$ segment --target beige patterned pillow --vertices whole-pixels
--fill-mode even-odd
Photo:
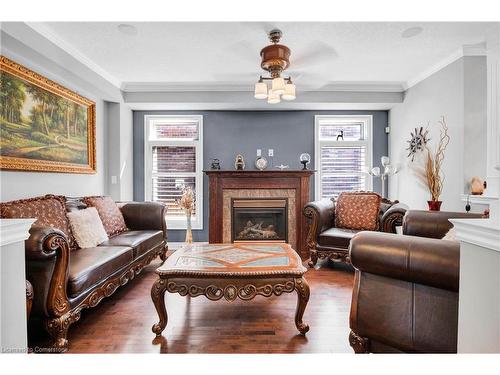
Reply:
[[[371,192],[342,192],[339,196],[336,202],[335,211],[335,227],[356,230],[365,230],[374,231],[378,230],[379,222],[379,214],[381,198],[378,194]]]
[[[86,209],[78,210],[67,213],[71,228],[74,236],[80,248],[87,248],[94,247],[109,239],[96,209],[97,208],[91,207]]]
[[[116,203],[115,203],[111,197],[102,197],[99,196],[95,197],[87,197],[83,198],[83,201],[87,206],[96,208],[105,230],[109,237],[115,236],[128,230],[127,228],[122,214]]]

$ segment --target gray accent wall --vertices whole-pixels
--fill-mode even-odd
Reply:
[[[373,115],[373,160],[375,165],[379,165],[380,157],[388,154],[388,138],[385,130],[388,120],[388,111],[134,111],[133,122],[134,200],[143,201],[145,196],[144,191],[144,115],[203,115],[203,147],[204,169],[210,169],[211,158],[218,158],[221,162],[221,170],[234,169],[234,158],[239,152],[244,156],[246,163],[246,169],[256,169],[254,165],[257,149],[262,149],[262,153],[269,161],[269,169],[281,164],[290,165],[290,169],[300,169],[299,154],[306,152],[313,158],[309,168],[314,169],[314,115]],[[193,241],[208,241],[208,178],[204,176],[204,192],[203,207],[204,217],[203,230],[193,230]],[[169,230],[169,241],[175,242],[184,240],[184,230]],[[380,180],[374,180],[374,191],[381,192]],[[274,149],[274,158],[267,157],[268,149]],[[311,184],[311,200],[314,199],[314,180]]]

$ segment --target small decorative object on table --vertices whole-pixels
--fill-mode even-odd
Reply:
[[[303,166],[302,170],[308,170],[307,165],[310,163],[311,157],[308,153],[302,153],[299,158],[300,162]]]
[[[481,179],[477,177],[473,177],[471,181],[471,194],[474,195],[482,195],[484,191],[484,183]]]
[[[240,154],[239,153],[236,157],[235,162],[235,169],[238,170],[244,170],[245,168],[245,163],[242,155]]]
[[[385,156],[381,156],[381,163],[384,171],[381,171],[380,167],[374,167],[365,172],[370,175],[376,177],[380,177],[382,182],[382,197],[385,198],[385,182],[388,176],[394,175],[399,171],[397,166],[391,165],[389,157]]]
[[[220,163],[219,159],[215,158],[212,159],[211,168],[213,170],[220,170]]]
[[[260,156],[256,158],[255,164],[256,168],[261,171],[267,168],[268,164],[267,160],[264,157]]]
[[[195,206],[195,195],[191,187],[184,187],[182,195],[180,200],[176,200],[177,205],[185,211],[187,223],[186,232],[185,243],[193,243],[192,236],[192,231],[191,218],[192,212]]]
[[[427,141],[420,143],[415,143],[422,146],[415,146],[415,152],[410,151],[408,157],[412,156],[412,163],[417,153],[424,153],[423,167],[416,168],[416,173],[421,182],[427,187],[431,195],[431,200],[428,202],[429,210],[434,211],[439,211],[442,203],[439,199],[443,188],[444,176],[441,170],[446,148],[450,140],[448,133],[448,128],[444,116],[443,116],[439,122],[441,128],[439,141],[436,150],[432,153],[428,146]],[[423,135],[423,140],[426,140],[427,131],[422,134],[422,127],[419,134]]]

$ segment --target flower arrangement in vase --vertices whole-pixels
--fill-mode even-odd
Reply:
[[[423,146],[423,166],[416,169],[416,173],[421,182],[426,186],[429,191],[432,200],[427,201],[429,210],[434,211],[439,211],[442,203],[439,199],[441,195],[445,177],[442,171],[442,166],[445,155],[445,151],[450,140],[448,133],[448,127],[444,117],[444,115],[439,122],[440,128],[440,134],[439,141],[435,150],[433,152],[426,142]]]
[[[182,194],[180,199],[176,201],[177,205],[185,211],[187,224],[186,228],[186,232],[185,243],[193,243],[192,234],[192,229],[191,218],[195,203],[195,195],[191,187],[184,187],[182,190]]]

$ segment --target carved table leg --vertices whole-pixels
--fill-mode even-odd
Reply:
[[[309,331],[309,326],[302,321],[303,315],[310,296],[310,289],[304,277],[295,279],[295,289],[297,292],[298,297],[297,304],[295,319],[296,326],[300,333],[304,334]]]
[[[167,286],[167,280],[159,278],[153,285],[151,291],[151,297],[159,317],[159,322],[153,325],[152,330],[159,337],[165,328],[168,321],[168,317],[165,304],[165,299],[164,299]]]
[[[317,250],[310,250],[310,262],[309,260],[308,264],[312,269],[315,266],[318,260]]]

